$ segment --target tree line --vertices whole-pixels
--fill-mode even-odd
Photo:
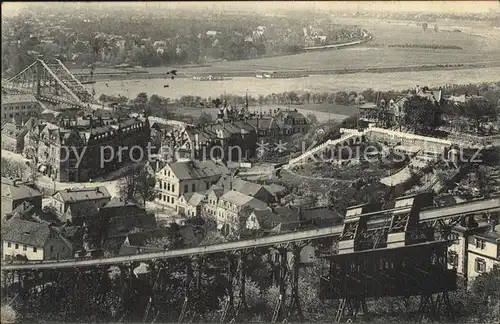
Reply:
[[[406,43],[408,44],[402,44],[390,45],[387,47],[407,48],[415,48],[434,49],[463,49],[462,47],[453,45],[448,45],[428,44],[410,44]]]
[[[222,94],[217,97],[206,97],[187,95],[174,99],[161,97],[153,94],[149,99],[147,93],[140,93],[136,98],[132,99],[122,96],[113,96],[102,94],[98,99],[104,103],[117,103],[121,105],[127,105],[133,109],[144,109],[145,107],[166,109],[168,105],[174,104],[184,107],[197,107],[201,108],[220,107],[224,101],[232,105],[244,105],[247,101],[250,106],[269,104],[317,104],[321,103],[347,105],[352,104],[358,104],[364,102],[379,102],[383,101],[388,103],[391,99],[395,101],[400,98],[407,95],[412,89],[396,91],[397,90],[379,91],[370,88],[362,91],[315,92],[287,91],[280,93],[273,93],[265,95],[252,96],[251,94],[245,95]],[[484,97],[484,100],[494,105],[500,100],[500,81],[495,84],[488,83],[474,84],[463,84],[447,85],[437,88],[427,88],[427,90],[442,90],[442,96],[450,96],[471,95]]]

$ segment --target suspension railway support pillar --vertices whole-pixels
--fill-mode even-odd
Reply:
[[[202,290],[201,281],[204,264],[204,259],[200,256],[196,256],[186,261],[185,297],[185,299],[177,322],[182,323],[188,317],[191,323],[201,316],[204,318],[205,316],[201,306],[201,288]]]
[[[222,311],[222,314],[220,319],[220,323],[223,323],[227,321],[234,322],[240,319],[247,311],[245,292],[246,284],[246,269],[248,257],[248,251],[242,250],[233,255],[228,255],[228,281],[230,284],[228,291],[227,299]]]
[[[226,299],[223,306],[221,317],[219,323],[223,323],[231,316],[235,309],[235,305],[234,300],[235,298],[234,293],[236,289],[238,282],[238,271],[237,267],[239,266],[235,255],[230,252],[227,256],[227,279],[229,284],[226,289]]]
[[[290,243],[275,248],[279,254],[279,275],[278,279],[279,295],[272,318],[272,322],[283,321],[287,321],[291,319],[297,319],[302,321],[304,319],[300,304],[300,300],[298,284],[300,264],[301,252],[303,248],[306,244],[302,243]],[[291,259],[288,259],[288,255],[290,255]]]
[[[287,314],[287,318],[297,317],[299,321],[303,321],[304,318],[301,307],[299,293],[299,284],[298,286],[299,278],[299,273],[301,261],[301,252],[305,244],[292,243],[291,246],[291,262],[290,260],[291,276],[290,280],[291,290],[290,303],[288,307]]]
[[[134,308],[135,291],[133,286],[134,268],[134,264],[128,264],[126,265],[120,266],[120,277],[121,297],[123,314],[120,320],[124,318],[129,315]]]
[[[246,295],[246,269],[248,258],[248,253],[245,251],[241,251],[240,254],[238,270],[239,271],[238,275],[240,291],[239,292],[239,303],[237,307],[236,313],[236,317],[240,312],[246,312],[247,310]]]

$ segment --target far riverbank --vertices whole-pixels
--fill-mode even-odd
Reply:
[[[336,75],[362,73],[384,73],[407,72],[435,71],[440,70],[458,70],[478,68],[496,67],[500,67],[500,60],[480,63],[454,64],[420,65],[399,66],[389,67],[359,68],[329,69],[294,69],[280,70],[280,72],[301,73],[312,75]],[[94,73],[93,79],[96,81],[113,81],[136,80],[159,79],[171,79],[171,75],[166,75],[166,70],[162,68],[158,68],[159,72],[151,71],[125,71]],[[177,78],[192,78],[193,75],[202,76],[215,75],[225,77],[255,77],[256,70],[249,70],[247,71],[231,71],[209,72],[201,71],[196,73],[184,72],[178,72]],[[76,73],[76,77],[87,79],[91,76],[87,73]]]

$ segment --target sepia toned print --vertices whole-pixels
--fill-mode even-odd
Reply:
[[[333,323],[495,323],[500,315],[500,3],[495,1],[341,1],[107,2],[2,2],[1,189],[1,323]]]

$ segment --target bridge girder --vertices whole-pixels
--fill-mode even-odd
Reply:
[[[64,65],[61,61],[55,60],[55,64],[47,64],[44,60],[38,59],[22,71],[13,77],[2,83],[2,90],[8,93],[33,94],[38,100],[54,104],[61,104],[73,107],[84,108],[89,103],[93,101],[93,97],[80,82]]]

